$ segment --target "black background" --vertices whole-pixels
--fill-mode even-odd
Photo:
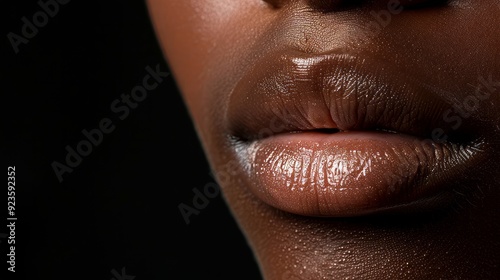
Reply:
[[[250,250],[221,196],[211,199],[208,205],[186,225],[178,209],[180,203],[192,204],[193,188],[201,189],[213,180],[193,127],[172,76],[167,77],[125,120],[119,120],[109,107],[123,93],[128,94],[134,86],[139,85],[146,74],[145,67],[159,65],[163,71],[169,71],[153,32],[144,1],[73,1],[60,7],[60,11],[25,44],[19,45],[19,53],[15,54],[7,35],[11,32],[22,35],[22,16],[32,20],[34,14],[41,9],[36,1],[8,1],[2,5],[4,19],[2,49],[3,59],[2,87],[4,118],[2,154],[5,170],[9,166],[16,166],[16,278],[10,272],[0,279],[112,279],[114,270],[121,274],[122,268],[136,280],[165,279],[260,279],[257,266]],[[64,181],[60,184],[50,164],[55,161],[64,163],[67,145],[74,147],[85,138],[81,131],[98,128],[100,119],[110,117],[116,127],[72,172],[63,175]],[[6,273],[7,239],[3,238],[0,244],[1,270]],[[2,194],[2,213],[7,213],[7,188],[6,184]],[[7,233],[7,220],[3,219],[1,233]]]

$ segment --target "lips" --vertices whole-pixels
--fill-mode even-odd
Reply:
[[[300,215],[342,217],[364,215],[374,213],[438,207],[452,198],[454,181],[485,158],[483,143],[480,138],[473,137],[472,128],[466,123],[457,132],[443,121],[442,113],[451,107],[449,100],[435,92],[424,82],[383,61],[369,57],[339,53],[314,55],[293,51],[273,53],[261,59],[239,81],[229,98],[226,121],[232,148],[245,174],[244,179],[252,192],[263,201],[281,210]],[[438,128],[448,136],[447,141],[432,140],[433,133]]]

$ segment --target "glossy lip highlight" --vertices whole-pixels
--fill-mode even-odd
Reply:
[[[229,106],[226,116],[231,142],[246,174],[246,180],[252,192],[263,201],[279,209],[296,214],[312,216],[355,216],[401,208],[424,200],[426,206],[439,204],[444,199],[449,199],[452,192],[452,181],[476,163],[484,159],[483,142],[478,139],[469,139],[456,142],[437,143],[427,139],[434,127],[447,127],[440,116],[448,105],[446,100],[398,72],[392,67],[377,60],[345,54],[333,54],[311,55],[291,51],[286,53],[277,53],[265,58],[243,77],[229,98]],[[465,124],[460,132],[466,135],[472,135]]]

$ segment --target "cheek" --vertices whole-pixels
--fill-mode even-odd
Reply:
[[[172,1],[148,0],[148,6],[160,45],[190,110],[196,119],[202,108],[206,106],[203,101],[214,97],[204,97],[208,81],[214,80],[213,76],[231,76],[231,58],[237,54],[245,52],[245,46],[250,45],[249,41],[259,29],[254,17],[262,7],[262,1],[207,0],[202,1],[194,0]]]

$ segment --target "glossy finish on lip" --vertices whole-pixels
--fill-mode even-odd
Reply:
[[[445,127],[442,122],[442,113],[449,105],[416,79],[412,79],[377,60],[342,54],[307,55],[293,52],[277,54],[266,58],[242,78],[230,97],[228,110],[226,115],[233,147],[246,173],[248,184],[255,195],[267,203],[279,209],[293,213],[312,216],[354,216],[388,210],[401,209],[417,203],[434,206],[448,198],[452,187],[449,183],[469,167],[484,159],[483,144],[479,139],[469,139],[456,142],[435,142],[428,139],[433,129]],[[460,132],[468,132],[465,124]]]

